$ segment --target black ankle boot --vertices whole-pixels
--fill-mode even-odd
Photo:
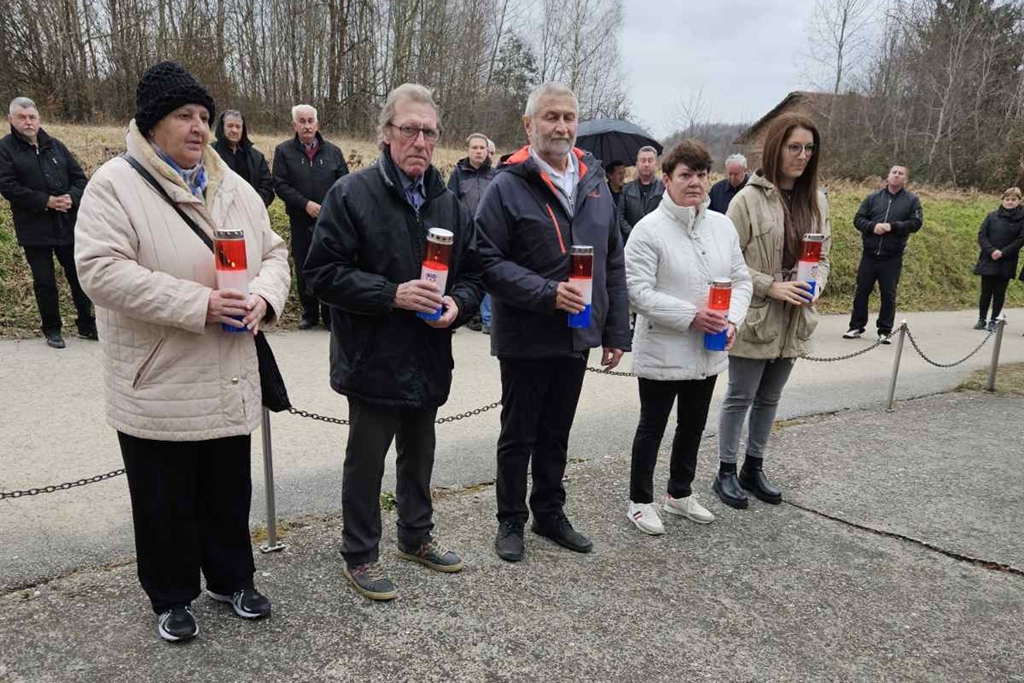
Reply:
[[[741,485],[735,472],[720,471],[713,483],[713,490],[718,496],[722,502],[731,507],[738,509],[746,509],[749,504],[748,498]]]
[[[763,472],[763,460],[759,458],[753,458],[748,456],[745,460],[738,477],[740,485],[759,499],[767,503],[776,505],[782,502],[781,491],[771,483]]]

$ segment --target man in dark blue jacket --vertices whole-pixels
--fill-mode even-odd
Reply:
[[[529,515],[526,503],[527,473],[532,457],[533,489],[529,504],[534,516],[532,530],[574,551],[589,552],[593,544],[573,528],[563,512],[566,494],[562,482],[567,459],[568,440],[586,370],[589,348],[603,347],[601,365],[612,370],[631,346],[623,251],[616,210],[600,164],[591,155],[573,147],[578,126],[578,102],[573,92],[562,84],[546,83],[531,92],[523,119],[530,144],[508,157],[483,197],[476,215],[477,248],[483,266],[484,284],[493,297],[491,348],[500,363],[502,386],[501,430],[497,447],[497,499],[499,528],[494,545],[498,556],[507,561],[520,561],[524,551],[523,530]],[[568,282],[571,246],[593,247],[592,301],[586,301],[583,287]],[[569,328],[567,314],[581,312],[589,302],[591,309],[590,325],[583,328]]]
[[[48,135],[40,126],[39,113],[33,101],[20,96],[10,103],[8,118],[12,131],[0,141],[0,194],[9,201],[17,240],[24,250],[33,277],[33,288],[41,320],[42,331],[48,345],[59,350],[65,348],[59,304],[59,292],[53,260],[55,255],[63,268],[78,315],[76,322],[80,337],[93,340],[98,339],[91,301],[79,285],[74,258],[74,230],[78,208],[87,182],[86,175],[70,151],[58,140]]]
[[[378,565],[381,518],[379,500],[386,453],[394,440],[397,452],[396,481],[399,556],[441,572],[457,572],[464,566],[459,556],[434,542],[430,485],[435,449],[435,421],[438,408],[448,400],[452,376],[451,329],[466,322],[476,311],[481,295],[479,269],[469,255],[474,233],[468,210],[448,190],[431,162],[440,124],[429,90],[420,85],[406,83],[389,93],[381,118],[382,153],[374,165],[339,180],[326,195],[306,261],[306,273],[312,292],[331,307],[331,387],[348,398],[350,422],[342,487],[343,534],[341,551],[346,563],[345,574],[359,593],[373,600],[391,600],[397,591]],[[428,229],[447,229],[454,236],[445,290],[420,277]],[[433,314],[441,307],[443,312],[437,321],[418,317],[416,313]]]
[[[726,177],[713,185],[708,194],[710,201],[710,210],[725,214],[732,200],[738,192],[744,188],[749,178],[747,170],[747,159],[741,154],[733,154],[726,159],[725,163]]]
[[[905,188],[908,177],[908,168],[897,164],[890,169],[885,187],[869,195],[862,203],[854,219],[855,228],[862,233],[863,251],[857,274],[856,292],[848,331],[842,337],[849,339],[859,338],[864,332],[868,321],[868,301],[877,280],[880,289],[881,307],[877,321],[878,341],[889,345],[895,319],[897,288],[902,268],[902,258],[910,235],[921,229],[923,222],[923,214],[919,198]]]

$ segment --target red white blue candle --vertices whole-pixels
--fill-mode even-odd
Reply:
[[[454,239],[453,233],[449,230],[438,228],[429,228],[427,236],[426,254],[422,265],[420,279],[434,283],[437,287],[438,291],[443,297],[446,287],[450,257]],[[443,306],[440,306],[433,314],[417,313],[418,316],[426,320],[436,321],[442,316]]]
[[[241,292],[249,297],[245,238],[242,230],[216,230],[214,234],[214,252],[216,272],[216,282],[218,290],[229,289]],[[229,332],[237,332],[244,331],[245,327],[234,327],[221,322],[222,330]],[[244,317],[235,317],[241,321]]]
[[[822,233],[809,233],[804,236],[803,241],[802,253],[798,262],[796,279],[799,281],[808,282],[811,286],[809,297],[812,300],[816,292],[816,285],[819,274],[819,266],[823,244],[825,237]]]
[[[729,278],[717,278],[712,281],[709,289],[708,302],[708,309],[727,315],[730,307],[732,283]],[[707,350],[718,351],[725,351],[728,342],[727,329],[717,333],[705,333],[704,345]]]
[[[592,281],[593,257],[593,247],[584,245],[572,245],[570,251],[570,271],[569,282],[582,291],[585,307],[582,312],[568,314],[568,326],[572,328],[589,328],[591,321],[591,308],[593,292]]]

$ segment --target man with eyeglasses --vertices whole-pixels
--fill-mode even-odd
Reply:
[[[901,165],[893,165],[889,171],[886,186],[865,198],[854,218],[854,226],[862,234],[863,250],[857,274],[856,292],[848,331],[842,337],[855,340],[864,334],[869,318],[868,301],[876,282],[879,286],[881,307],[876,324],[879,343],[890,344],[896,311],[897,288],[902,268],[902,259],[910,235],[920,230],[923,223],[923,214],[919,198],[906,189],[908,169]]]
[[[378,562],[381,531],[380,492],[386,454],[394,440],[397,452],[396,479],[398,556],[440,572],[457,572],[464,566],[460,557],[434,540],[430,486],[435,450],[435,421],[438,408],[448,400],[452,376],[451,331],[474,316],[482,295],[479,270],[468,255],[473,237],[472,219],[467,209],[446,186],[431,162],[441,123],[429,89],[417,84],[403,84],[389,94],[379,118],[381,154],[373,165],[342,179],[327,193],[306,262],[306,274],[314,294],[332,307],[331,354],[331,387],[348,398],[350,424],[344,463],[342,491],[344,574],[357,592],[375,601],[395,598],[397,590]],[[452,240],[445,287],[420,277],[430,230],[445,230]]]
[[[275,149],[273,167],[274,190],[284,203],[289,217],[291,237],[291,250],[295,266],[296,282],[302,310],[299,328],[305,330],[317,327],[321,320],[329,330],[331,319],[327,306],[321,303],[310,293],[304,274],[304,266],[312,235],[325,195],[334,183],[349,172],[342,150],[324,138],[319,131],[319,122],[316,109],[307,104],[298,104],[292,108],[292,127],[295,133],[294,137],[279,144]]]

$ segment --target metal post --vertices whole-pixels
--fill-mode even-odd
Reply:
[[[1002,313],[997,321],[997,326],[995,334],[995,339],[989,371],[986,390],[990,392],[995,392],[996,377],[1000,353],[1003,334],[1006,322],[1005,315]]]
[[[261,552],[266,553],[283,550],[286,546],[278,542],[277,536],[274,478],[273,474],[272,445],[270,419],[270,411],[264,406],[262,412],[262,442],[266,505],[266,515],[267,543],[260,546]]]
[[[890,382],[887,407],[887,412],[893,412],[894,408],[895,394],[899,369],[907,330],[907,321],[902,320],[899,329],[899,336],[897,342]]]

